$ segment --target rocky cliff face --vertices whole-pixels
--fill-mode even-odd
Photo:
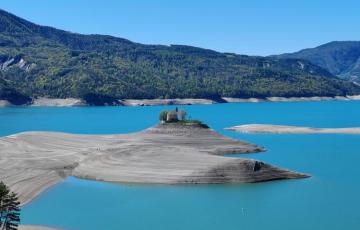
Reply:
[[[7,56],[0,56],[0,70],[7,70],[12,67],[15,67],[21,69],[25,71],[30,71],[31,69],[36,67],[36,64],[34,63],[29,63],[26,61],[25,61],[23,57],[19,56],[13,56],[15,57]]]

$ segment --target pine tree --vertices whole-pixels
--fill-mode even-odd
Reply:
[[[9,188],[2,182],[0,182],[0,229],[3,230],[16,230],[18,227],[20,220],[20,207],[19,209],[20,202],[19,202],[16,194],[12,192],[10,192]]]

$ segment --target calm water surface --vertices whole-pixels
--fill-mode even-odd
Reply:
[[[182,186],[114,184],[82,180],[70,177],[65,182],[53,187],[22,209],[22,223],[47,225],[71,230],[166,229],[188,230],[193,229],[238,229],[250,230],[263,229],[360,229],[360,184],[359,180],[360,172],[360,135],[268,135],[240,134],[223,130],[224,127],[249,123],[262,123],[324,127],[341,127],[360,126],[360,102],[353,101],[331,102],[254,103],[183,106],[193,118],[202,120],[221,133],[258,144],[268,149],[266,153],[243,155],[243,157],[256,158],[272,164],[311,174],[309,179],[279,181],[256,184],[228,185],[208,185]],[[57,131],[74,133],[95,134],[125,133],[138,131],[157,123],[158,114],[161,110],[173,108],[168,106],[146,107],[32,108],[0,108],[0,136],[26,131]]]

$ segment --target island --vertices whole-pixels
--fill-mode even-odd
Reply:
[[[62,181],[68,176],[101,181],[135,183],[181,184],[228,183],[260,182],[280,179],[305,178],[309,175],[272,166],[266,163],[256,160],[225,156],[225,154],[240,153],[252,153],[264,151],[264,148],[219,134],[200,121],[194,120],[187,120],[185,111],[176,109],[172,111],[164,111],[160,113],[160,124],[135,133],[110,135],[86,135],[52,132],[24,132],[0,138],[0,181],[4,181],[12,190],[18,194],[21,204],[25,204],[50,187]]]

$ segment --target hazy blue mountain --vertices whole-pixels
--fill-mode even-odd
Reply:
[[[7,88],[20,95],[53,97],[61,98],[70,97],[81,97],[95,104],[101,104],[104,100],[108,103],[117,98],[183,98],[188,97],[220,100],[222,96],[236,97],[297,96],[328,96],[360,94],[360,87],[350,82],[340,80],[324,69],[305,60],[284,59],[250,56],[216,52],[211,50],[188,46],[178,45],[165,46],[159,45],[146,45],[135,43],[125,39],[102,35],[84,35],[65,31],[45,26],[39,26],[4,11],[0,10],[0,77]]]
[[[333,74],[338,76],[342,78],[360,82],[360,41],[335,41],[319,46],[315,48],[305,49],[295,53],[285,54],[279,56],[285,58],[292,58],[308,60],[314,64],[324,68]]]

